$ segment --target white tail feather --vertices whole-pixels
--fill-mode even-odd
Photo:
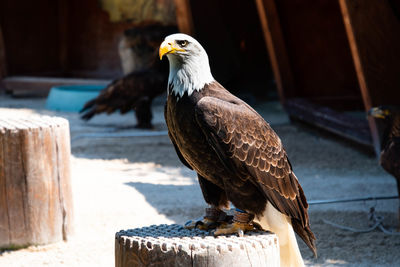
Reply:
[[[292,225],[289,217],[283,214],[276,209],[268,202],[262,217],[257,219],[261,226],[265,229],[275,233],[278,237],[280,250],[280,263],[281,267],[298,267],[305,266],[300,252]]]

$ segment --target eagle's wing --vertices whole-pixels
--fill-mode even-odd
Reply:
[[[142,98],[152,98],[157,95],[162,93],[165,89],[164,85],[166,82],[166,77],[163,75],[154,71],[145,71],[141,72],[133,72],[119,79],[115,80],[104,89],[101,92],[97,97],[87,102],[81,111],[83,119],[88,120],[97,114],[104,113],[110,114],[118,110],[123,114],[135,108],[136,104]]]
[[[178,157],[183,164],[190,169],[193,170],[193,169],[189,164],[184,158],[176,144],[171,137],[170,133],[168,133],[171,140],[174,146],[176,153],[178,156]]]
[[[183,164],[190,169],[193,170],[193,169],[190,165],[184,158],[179,149],[173,136],[168,129],[168,135],[175,149],[176,153],[178,156],[178,157]],[[167,128],[170,129],[170,127],[168,127],[167,109],[167,104],[165,104],[164,109],[164,115],[165,121],[167,125]]]
[[[308,205],[300,185],[292,170],[285,151],[282,146],[280,139],[270,126],[261,116],[245,103],[233,97],[227,101],[212,97],[203,97],[196,106],[196,119],[211,145],[225,166],[235,172],[240,179],[249,179],[264,192],[266,197],[277,210],[297,221],[304,228],[309,228],[309,221],[307,211]]]

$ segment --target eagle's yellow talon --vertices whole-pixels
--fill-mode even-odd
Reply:
[[[244,233],[248,231],[254,231],[259,230],[251,223],[246,223],[234,222],[231,224],[227,224],[223,226],[222,225],[215,230],[214,235],[214,236],[225,235],[234,234],[238,234],[239,236],[243,236]]]
[[[213,220],[207,219],[209,218],[204,218],[204,219],[193,221],[188,221],[185,225],[184,227],[189,230],[197,228],[198,229],[208,231],[206,230],[215,229],[217,226],[217,222]]]

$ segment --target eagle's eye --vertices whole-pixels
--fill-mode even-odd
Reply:
[[[187,40],[178,40],[176,41],[177,43],[180,47],[183,47],[187,46],[188,42]]]

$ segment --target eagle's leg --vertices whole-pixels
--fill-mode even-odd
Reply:
[[[134,128],[148,129],[152,129],[153,127],[151,123],[152,118],[152,114],[151,107],[152,99],[146,96],[139,99],[136,103],[135,111],[135,115],[137,120],[137,124]]]
[[[248,231],[254,231],[263,230],[261,226],[257,223],[253,221],[254,217],[254,215],[238,209],[236,209],[234,215],[233,222],[230,224],[222,225],[215,230],[214,234],[215,236],[222,235],[237,234],[242,237],[244,233]]]
[[[189,229],[198,228],[204,230],[214,229],[221,224],[225,223],[230,218],[226,214],[222,209],[228,206],[228,201],[225,193],[220,187],[198,174],[198,180],[205,200],[211,207],[206,209],[206,214],[202,219],[195,221],[189,221],[185,224],[185,228]]]
[[[201,219],[194,221],[191,220],[185,223],[185,228],[188,229],[192,229],[197,228],[201,230],[207,230],[214,229],[224,221],[226,217],[226,213],[220,209],[214,206],[209,207],[211,208],[207,208],[205,209],[206,213],[202,220]]]

